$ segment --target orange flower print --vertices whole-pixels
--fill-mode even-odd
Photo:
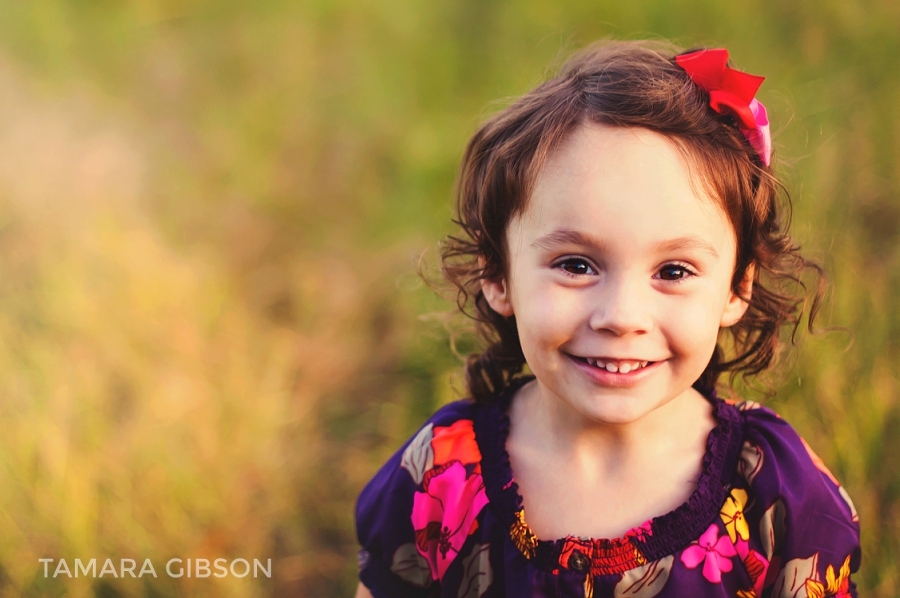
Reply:
[[[745,541],[749,539],[749,528],[743,513],[743,508],[747,501],[748,495],[746,491],[742,489],[734,488],[720,511],[720,514],[730,539],[734,544],[739,538]]]
[[[836,578],[833,566],[829,565],[826,571],[826,579],[824,585],[821,581],[813,580],[807,580],[805,584],[808,598],[850,598],[849,585],[849,580],[850,570],[849,566],[850,556],[848,555],[840,569],[838,577]]]
[[[469,420],[460,420],[447,427],[435,426],[431,445],[434,454],[433,459],[434,466],[439,466],[454,461],[459,461],[462,465],[477,464],[475,473],[480,473],[480,467],[481,455],[477,445],[473,428],[473,422]]]

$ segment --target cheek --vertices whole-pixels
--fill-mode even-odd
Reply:
[[[694,355],[705,362],[712,353],[717,341],[719,332],[719,325],[725,305],[725,298],[712,288],[702,293],[699,293],[689,301],[681,302],[673,308],[666,318],[669,341],[675,351],[684,355]]]
[[[520,338],[526,357],[542,350],[555,350],[572,338],[584,321],[584,310],[582,305],[571,296],[561,297],[562,289],[542,290],[535,288],[522,290],[528,295],[528,300],[516,308],[516,318]]]

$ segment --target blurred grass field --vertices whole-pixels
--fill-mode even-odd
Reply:
[[[0,1],[0,596],[350,596],[355,586],[354,500],[365,481],[430,412],[461,393],[460,362],[449,350],[448,332],[431,314],[450,308],[422,285],[415,272],[416,259],[450,231],[453,178],[466,140],[497,100],[522,93],[541,80],[569,51],[597,38],[665,37],[686,45],[725,45],[740,68],[767,76],[759,97],[770,107],[779,165],[794,199],[795,236],[828,268],[834,288],[824,317],[853,331],[808,337],[786,359],[771,404],[796,426],[849,489],[862,520],[864,557],[858,580],[861,596],[887,598],[900,594],[900,408],[897,366],[900,344],[900,83],[895,64],[900,51],[900,4],[892,0],[610,1],[462,0],[206,1]],[[38,558],[151,558],[157,565],[172,557],[273,558],[273,579],[44,579]]]

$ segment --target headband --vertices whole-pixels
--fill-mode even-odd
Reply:
[[[768,119],[765,107],[754,96],[765,78],[738,71],[727,67],[728,52],[725,48],[703,50],[676,56],[675,61],[701,89],[709,94],[709,104],[718,114],[729,114],[737,120],[740,130],[748,140],[766,166],[770,165],[772,146]]]

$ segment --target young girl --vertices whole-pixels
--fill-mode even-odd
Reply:
[[[772,365],[783,324],[797,328],[806,297],[789,292],[806,263],[785,228],[770,160],[771,146],[765,108],[753,98],[763,79],[728,68],[725,49],[678,53],[663,45],[616,43],[592,47],[570,60],[558,74],[485,123],[468,144],[459,184],[458,219],[464,234],[450,238],[444,252],[444,275],[460,289],[460,306],[471,300],[488,350],[467,360],[467,383],[472,399],[444,406],[386,464],[362,492],[356,510],[360,553],[360,596],[529,597],[856,597],[850,575],[860,564],[858,518],[848,495],[791,426],[757,403],[724,401],[713,390],[724,374],[758,374]]]

